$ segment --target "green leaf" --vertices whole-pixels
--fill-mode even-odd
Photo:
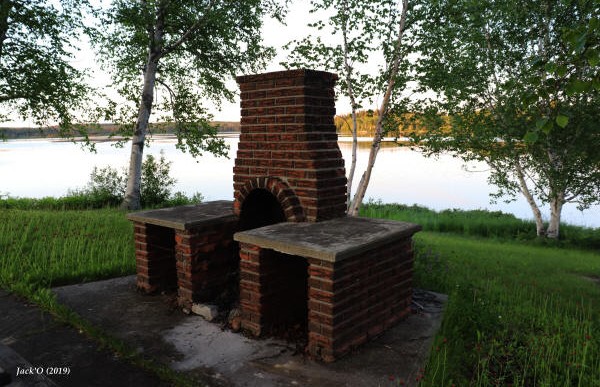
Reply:
[[[536,142],[539,138],[539,136],[537,132],[533,132],[531,131],[526,133],[523,139],[527,144],[532,144]]]
[[[586,53],[586,57],[588,61],[589,65],[593,67],[598,65],[600,62],[600,54],[597,50],[593,49],[592,49],[587,52]]]
[[[544,126],[546,126],[549,121],[549,119],[548,117],[544,117],[542,118],[537,120],[536,123],[536,128],[541,130]]]
[[[556,68],[556,72],[557,76],[562,77],[563,77],[566,75],[567,71],[567,67],[565,65],[561,65]]]
[[[556,124],[562,128],[563,128],[568,124],[569,120],[570,119],[566,116],[559,114],[556,118]]]
[[[549,73],[554,73],[556,71],[557,67],[555,63],[546,63],[545,66],[545,70]]]
[[[568,84],[566,88],[567,94],[570,95],[581,93],[588,91],[591,85],[591,83],[590,82],[586,82],[579,79],[575,79]]]

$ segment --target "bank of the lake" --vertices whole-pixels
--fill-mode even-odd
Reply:
[[[600,367],[600,257],[598,250],[555,246],[539,246],[535,239],[506,237],[508,220],[499,223],[490,221],[495,214],[446,212],[435,215],[439,224],[446,224],[452,233],[424,231],[415,235],[415,286],[448,294],[449,299],[441,329],[435,340],[429,361],[420,383],[425,386],[456,385],[568,385],[597,386],[597,371]],[[59,305],[48,290],[52,286],[75,283],[135,273],[133,231],[123,212],[113,209],[83,211],[21,210],[0,210],[0,287],[13,290],[57,314],[80,329],[88,331],[99,342],[150,368],[152,364],[136,360],[135,349],[124,347],[110,337],[110,332],[97,332],[88,324]],[[427,211],[394,206],[376,205],[365,210],[365,215],[422,222]],[[483,237],[474,233],[485,228],[467,225],[487,225]],[[172,380],[177,376],[160,371],[163,378]],[[518,228],[507,234],[519,234]],[[397,384],[410,382],[393,380]]]
[[[465,164],[460,160],[449,155],[443,155],[438,158],[426,158],[419,152],[387,141],[380,151],[366,195],[366,200],[370,198],[388,203],[416,204],[436,210],[455,209],[500,211],[513,214],[521,219],[531,219],[531,211],[524,199],[518,198],[515,202],[490,204],[489,194],[495,190],[487,182],[489,172],[486,165],[478,163]],[[88,182],[92,168],[110,166],[119,170],[126,168],[129,158],[129,144],[117,149],[112,142],[101,142],[96,144],[97,153],[91,153],[70,142],[40,139],[36,140],[11,140],[0,143],[0,195],[16,197],[57,197],[66,195],[71,190],[81,188]],[[176,140],[171,136],[155,136],[149,148],[144,151],[157,157],[163,152],[167,160],[172,161],[171,174],[177,181],[173,189],[191,196],[199,192],[208,200],[231,200],[233,196],[233,164],[237,153],[238,135],[223,137],[229,147],[228,158],[218,158],[208,153],[197,159],[176,149]],[[572,203],[563,208],[563,219],[564,223],[600,228],[600,205],[580,213]],[[369,139],[364,138],[359,144],[356,185],[368,159]],[[350,159],[351,147],[350,137],[341,137],[339,143],[347,167]]]

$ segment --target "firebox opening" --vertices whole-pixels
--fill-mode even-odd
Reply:
[[[263,189],[256,189],[249,193],[242,204],[240,215],[239,231],[243,231],[266,226],[286,221],[284,211],[276,197],[270,191]]]
[[[295,343],[300,347],[306,345],[308,338],[308,263],[305,257],[285,254],[274,251],[270,251],[264,262],[265,266],[269,267],[269,287],[265,295],[265,304],[270,313],[265,313],[265,326],[269,327],[270,335]]]
[[[155,252],[152,256],[148,258],[148,266],[149,276],[153,277],[156,284],[161,291],[169,292],[175,292],[177,288],[176,253],[175,244],[175,233],[173,229],[156,225],[146,224],[146,232],[153,245]]]

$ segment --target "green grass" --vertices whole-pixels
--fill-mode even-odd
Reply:
[[[4,210],[0,211],[0,285],[13,289],[23,287],[28,288],[32,291],[68,283],[80,282],[134,273],[135,267],[132,224],[125,219],[125,213],[115,210],[100,210],[80,211]]]
[[[63,305],[58,303],[50,288],[56,286],[110,278],[135,273],[135,259],[132,224],[126,218],[124,212],[114,209],[80,211],[30,210],[5,209],[0,211],[0,287],[27,298],[55,316],[58,320],[73,326],[95,340],[101,348],[106,348],[119,354],[120,358],[154,373],[163,380],[177,386],[197,386],[197,382],[171,370],[166,366],[144,359],[135,349],[129,348],[126,344],[94,326]]]
[[[377,205],[366,210],[369,215],[421,223],[428,229],[446,230],[452,233],[424,231],[415,235],[415,286],[447,294],[449,298],[440,332],[436,337],[421,385],[428,386],[474,385],[481,386],[600,386],[600,284],[593,280],[600,278],[600,253],[580,248],[589,246],[582,236],[597,240],[598,230],[573,228],[573,236],[553,246],[543,246],[534,238],[524,237],[530,224],[521,229],[520,221],[511,226],[515,220],[496,213],[450,211],[443,213],[409,207]],[[0,287],[12,290],[29,298],[97,339],[99,343],[123,354],[133,362],[147,368],[153,368],[108,334],[100,332],[56,302],[49,287],[134,273],[135,265],[132,229],[123,212],[113,209],[77,211],[27,210],[0,210]],[[163,378],[185,384],[179,377],[162,368]]]
[[[600,276],[600,254],[553,247],[527,246],[517,243],[462,237],[425,232],[416,235],[416,249],[415,278],[416,286],[448,294],[449,299],[441,330],[437,336],[422,384],[432,386],[461,385],[568,386],[600,386],[600,283],[595,283],[591,278]]]
[[[454,209],[437,212],[433,210],[415,205],[409,206],[398,204],[385,204],[378,202],[368,202],[361,210],[361,215],[376,218],[382,218],[413,222],[421,225],[425,231],[429,231],[501,239],[507,239],[525,241],[538,245],[558,246],[600,250],[600,229],[585,228],[561,223],[560,231],[561,235],[559,240],[555,241],[544,238],[537,238],[535,222],[518,219],[513,215],[496,211],[492,212],[481,210],[460,210]]]

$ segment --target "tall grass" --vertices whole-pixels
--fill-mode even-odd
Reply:
[[[36,290],[58,285],[133,273],[135,269],[133,235],[132,226],[122,211],[104,209],[106,210],[78,211],[0,210],[0,286],[18,291],[19,293],[30,294]]]
[[[428,208],[415,205],[409,206],[398,204],[384,204],[380,202],[368,202],[362,208],[361,215],[374,218],[381,218],[412,222],[422,225],[424,231],[430,231],[482,237],[529,241],[539,245],[562,246],[589,249],[600,249],[600,229],[585,228],[561,223],[561,235],[560,240],[556,241],[536,237],[536,227],[534,222],[518,219],[513,215],[496,211],[492,212],[483,210],[462,210],[454,209],[437,212]]]
[[[5,197],[0,197],[0,209],[37,210],[86,210],[116,208],[120,205],[122,198],[116,198],[105,195],[82,191],[72,191],[66,195],[58,198],[53,197],[35,198]],[[161,208],[200,203],[204,198],[199,192],[189,197],[177,191],[159,204],[147,207],[148,208]]]
[[[441,330],[435,341],[422,385],[433,386],[458,385],[497,386],[600,386],[600,283],[594,283],[593,278],[600,278],[600,254],[560,248],[553,248],[420,232],[416,237],[417,250],[415,268],[416,285],[450,295]]]

